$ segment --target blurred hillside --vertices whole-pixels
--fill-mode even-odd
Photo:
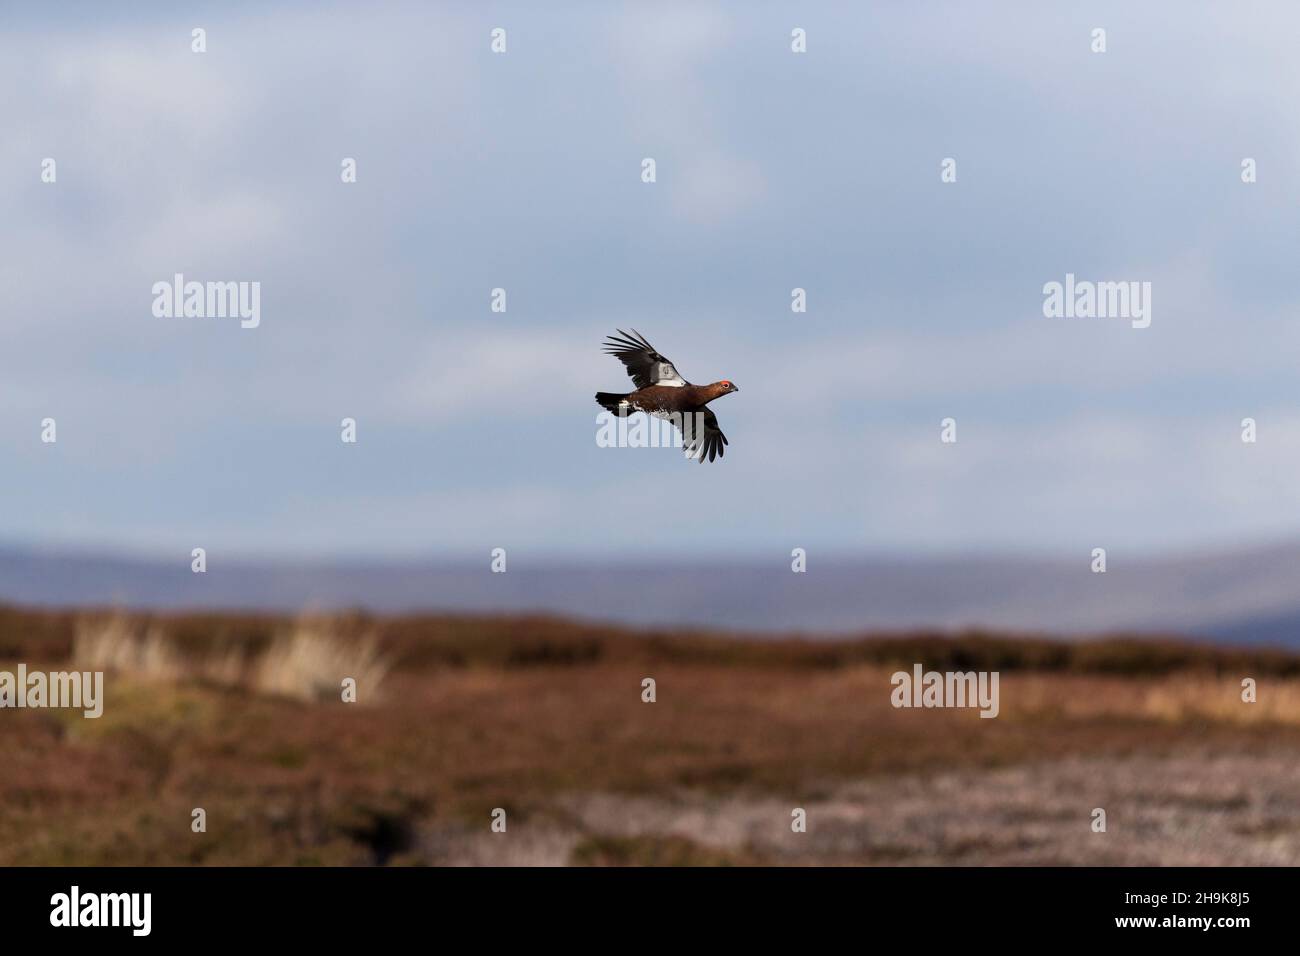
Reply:
[[[874,630],[979,628],[1072,635],[1109,631],[1174,632],[1234,643],[1300,645],[1300,544],[1134,561],[1112,552],[1106,574],[1092,574],[1087,553],[1074,560],[977,555],[930,558],[871,558],[810,554],[807,574],[791,573],[789,555],[774,554],[763,561],[744,555],[686,563],[564,561],[511,553],[507,574],[490,574],[487,554],[473,559],[395,563],[249,562],[210,555],[207,574],[192,574],[188,552],[168,561],[0,548],[0,600],[53,607],[116,605],[147,608],[257,609],[280,612],[361,608],[381,614],[428,611],[488,614],[546,613],[640,626],[680,626],[773,633],[799,631],[821,636]]]

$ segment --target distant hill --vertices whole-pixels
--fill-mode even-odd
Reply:
[[[1068,635],[1121,630],[1192,634],[1232,642],[1300,646],[1300,544],[1127,563],[1112,552],[1107,574],[1091,574],[1087,554],[1073,561],[983,556],[891,559],[810,554],[807,574],[791,573],[788,556],[773,554],[771,562],[589,563],[535,559],[511,553],[508,573],[492,574],[487,555],[472,560],[389,563],[251,562],[227,563],[211,555],[207,574],[192,574],[187,554],[170,562],[15,548],[0,549],[0,601],[40,606],[120,605],[128,607],[290,610],[362,607],[379,612],[436,611],[513,612],[542,611],[637,625],[697,626],[748,631],[842,633],[904,628],[983,628]]]

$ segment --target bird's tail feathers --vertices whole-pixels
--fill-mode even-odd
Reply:
[[[616,414],[620,414],[620,409],[619,405],[628,397],[628,393],[618,393],[598,392],[594,395],[597,403],[607,410]]]

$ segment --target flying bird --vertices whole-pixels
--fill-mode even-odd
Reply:
[[[618,336],[609,336],[604,344],[606,352],[622,361],[637,390],[627,393],[596,392],[596,403],[614,414],[624,416],[639,411],[655,417],[672,421],[683,432],[683,443],[687,456],[697,458],[701,463],[723,456],[727,441],[708,403],[722,396],[740,390],[732,381],[723,380],[707,385],[694,385],[684,379],[669,360],[657,351],[634,329],[631,334],[618,330]],[[696,422],[702,422],[702,427],[693,427]]]

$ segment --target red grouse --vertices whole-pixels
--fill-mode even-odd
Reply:
[[[637,390],[629,393],[596,392],[595,399],[602,407],[621,417],[639,411],[655,417],[670,420],[682,431],[687,456],[697,458],[701,463],[723,456],[727,440],[718,426],[717,418],[706,404],[723,395],[738,391],[738,387],[727,379],[698,387],[685,380],[669,360],[659,353],[634,329],[631,334],[618,330],[619,336],[610,336],[604,344],[606,353],[616,356],[625,366]]]

